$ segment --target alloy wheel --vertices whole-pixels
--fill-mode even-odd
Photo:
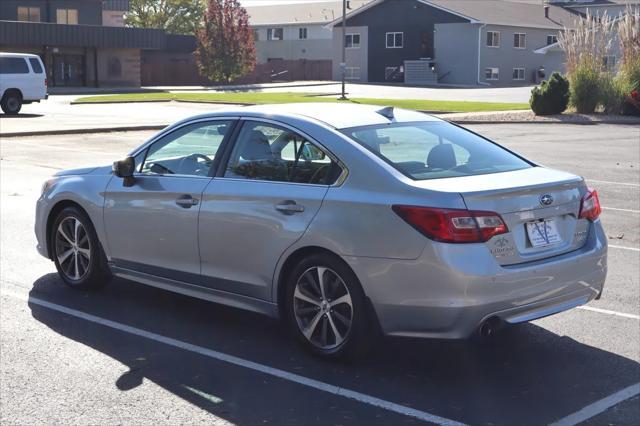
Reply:
[[[316,347],[325,350],[333,349],[341,345],[347,338],[351,330],[353,319],[353,306],[351,296],[347,287],[341,277],[331,269],[324,267],[313,267],[306,270],[299,278],[296,284],[293,297],[294,313],[298,327],[307,340]]]
[[[81,280],[88,273],[91,257],[91,247],[88,234],[84,226],[79,219],[72,217],[67,217],[59,223],[56,233],[55,244],[55,253],[61,270],[68,279],[76,281]]]

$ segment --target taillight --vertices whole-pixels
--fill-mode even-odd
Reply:
[[[581,201],[580,211],[579,216],[580,219],[587,219],[591,221],[596,220],[599,216],[601,212],[601,207],[598,196],[597,191],[589,189]]]
[[[44,83],[45,87],[48,87],[48,79],[45,78]]]
[[[409,224],[428,238],[436,241],[452,243],[474,243],[487,241],[496,235],[508,232],[508,228],[502,219],[497,213],[484,211],[474,211],[458,209],[444,209],[427,207],[395,205],[391,209]]]

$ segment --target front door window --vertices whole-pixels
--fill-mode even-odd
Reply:
[[[140,170],[142,174],[166,175],[208,176],[218,150],[231,124],[229,121],[198,123],[176,130],[150,147],[143,165]]]

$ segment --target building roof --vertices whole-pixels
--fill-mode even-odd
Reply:
[[[473,23],[553,29],[561,29],[565,27],[573,27],[577,19],[581,15],[577,12],[555,5],[549,5],[549,18],[546,18],[541,0],[415,0],[469,20]],[[378,5],[387,0],[375,0],[352,12],[348,15],[353,16]],[[329,24],[330,27],[343,21],[339,16]]]
[[[616,5],[616,6],[629,4],[636,5],[640,5],[640,0],[588,0],[576,1],[556,0],[555,2],[552,0],[550,1],[557,4],[562,4],[568,7],[574,7],[597,6],[609,6]],[[529,0],[534,1],[536,0]]]
[[[556,5],[549,5],[549,18],[545,17],[544,7],[541,2],[533,3],[528,3],[500,0],[418,0],[443,9],[448,9],[459,14],[470,17],[482,23],[486,24],[555,29],[561,29],[565,27],[573,27],[580,14]]]
[[[330,2],[300,3],[294,4],[263,6],[255,6],[245,7],[250,17],[250,24],[254,26],[267,25],[284,25],[307,24],[326,24],[342,16],[343,9],[343,1],[332,1]],[[351,11],[354,11],[373,0],[350,0]],[[351,12],[347,9],[347,13]]]

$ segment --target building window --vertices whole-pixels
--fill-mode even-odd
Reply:
[[[258,41],[260,40],[259,33],[260,35],[259,30],[255,29],[253,31],[253,35],[254,41]]]
[[[488,33],[487,31],[487,46],[490,47],[500,47],[500,32],[493,31],[489,31]]]
[[[403,32],[389,32],[387,33],[386,34],[386,48],[403,48]]]
[[[517,80],[520,81],[525,80],[525,68],[514,68],[513,71],[513,80]]]
[[[78,25],[78,9],[57,9],[56,14],[56,18],[57,18],[56,22],[59,24],[69,24]]]
[[[514,36],[514,48],[521,49],[525,49],[526,47],[526,34],[524,33],[515,33]]]
[[[303,40],[308,38],[308,29],[306,28],[299,28],[299,39]]]
[[[603,64],[604,68],[608,71],[612,71],[615,69],[616,63],[616,56],[614,55],[607,55],[603,57]]]
[[[40,15],[40,7],[17,7],[18,17],[18,21],[29,22],[41,22]]]
[[[356,33],[351,33],[353,34],[346,34],[345,41],[346,48],[360,48],[361,39],[360,34]]]
[[[558,42],[558,38],[557,35],[547,35],[547,39],[546,40],[547,46],[550,45],[554,44]]]
[[[359,80],[361,75],[361,68],[359,67],[346,67],[345,70],[345,79],[350,80]]]
[[[486,68],[485,71],[485,76],[486,80],[499,80],[499,68]]]
[[[284,39],[283,34],[283,28],[269,28],[267,31],[267,40],[274,41],[280,41]]]

